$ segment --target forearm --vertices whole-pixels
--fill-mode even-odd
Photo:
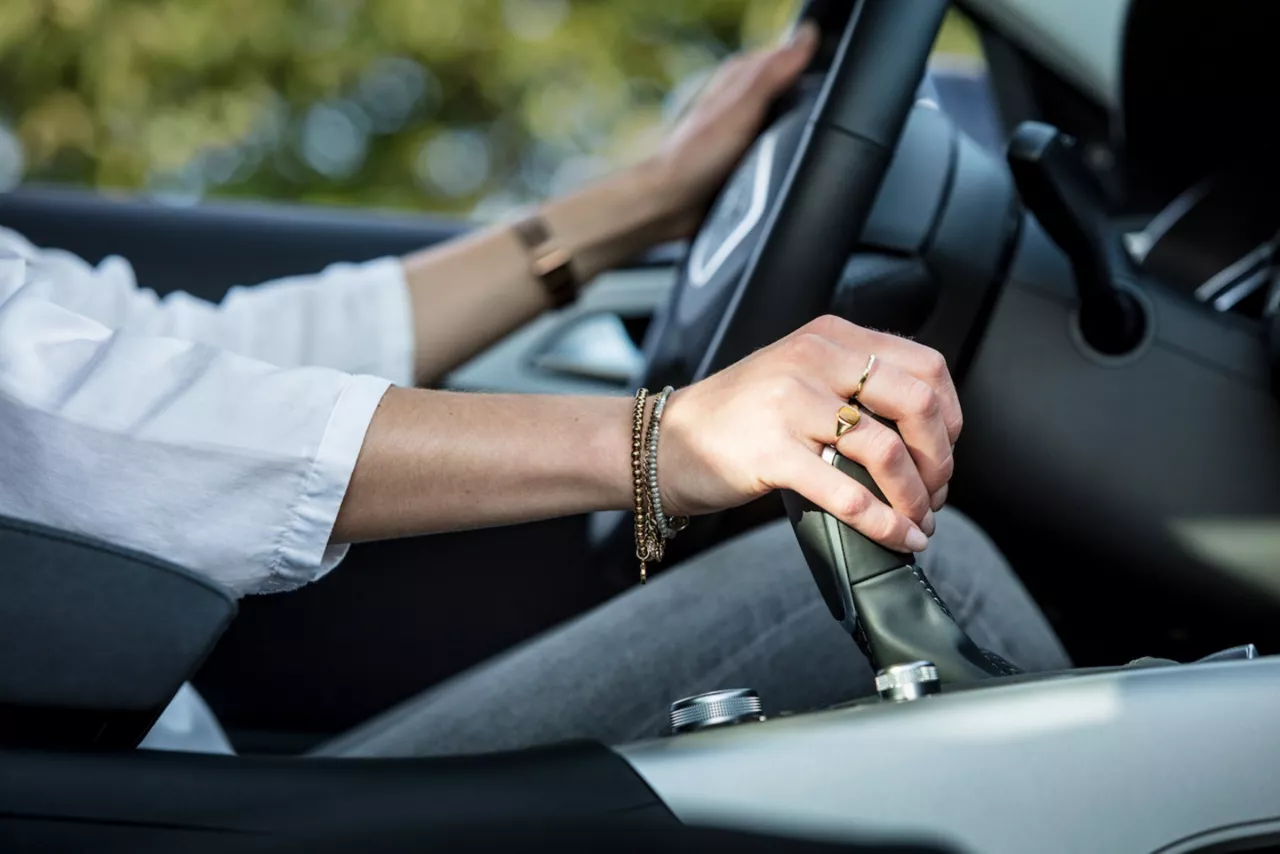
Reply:
[[[426,385],[551,306],[544,288],[531,273],[528,253],[508,227],[500,224],[468,236],[406,257],[403,262],[411,299],[416,342],[415,364],[418,381]],[[647,165],[627,170],[542,206],[540,211],[554,240],[570,252],[575,277],[583,283],[666,236],[669,227],[656,186],[655,166]]]
[[[370,425],[331,537],[334,542],[351,542],[527,521],[595,510],[628,508],[632,494],[630,465],[631,401],[626,398],[566,397],[465,394],[394,388],[389,389]]]

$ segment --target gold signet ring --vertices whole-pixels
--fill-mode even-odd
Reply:
[[[862,416],[860,409],[852,405],[846,404],[841,406],[836,415],[837,420],[836,435],[837,440],[858,425]]]

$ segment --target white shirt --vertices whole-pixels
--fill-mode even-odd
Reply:
[[[358,265],[335,265],[321,273],[232,290],[218,306],[178,293],[162,298],[138,285],[128,263],[113,256],[95,267],[63,251],[38,249],[15,233],[0,228],[0,514],[49,525],[151,554],[204,574],[239,595],[291,589],[322,576],[342,558],[346,548],[329,546],[330,535],[369,422],[389,384],[411,384],[413,339],[409,303],[401,263],[389,258]]]

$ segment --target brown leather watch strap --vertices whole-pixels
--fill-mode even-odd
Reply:
[[[569,253],[552,239],[542,218],[535,213],[512,224],[512,230],[529,252],[532,272],[546,290],[554,307],[561,307],[575,300],[579,290],[579,285],[573,272]]]

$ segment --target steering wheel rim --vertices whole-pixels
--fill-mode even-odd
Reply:
[[[815,19],[823,33],[817,63],[831,59],[819,89],[801,87],[783,107],[783,115],[765,129],[721,192],[685,258],[670,302],[646,339],[642,386],[679,385],[708,376],[797,328],[827,310],[835,283],[859,238],[895,150],[949,2],[945,0],[809,0],[799,17]]]

